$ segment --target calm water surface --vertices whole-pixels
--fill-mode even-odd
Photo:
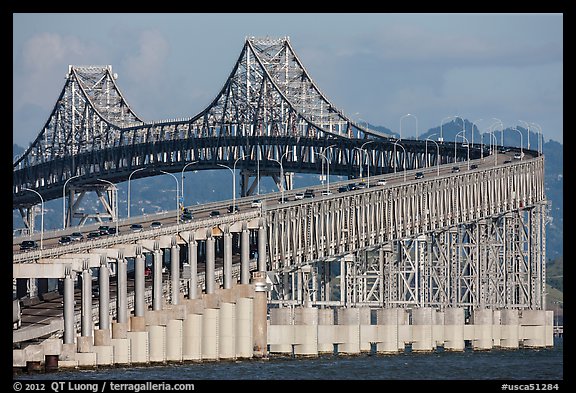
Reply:
[[[44,380],[164,380],[306,380],[440,380],[563,380],[563,338],[555,338],[555,347],[546,349],[493,350],[484,352],[468,350],[460,353],[438,352],[424,354],[406,353],[391,355],[364,354],[357,356],[343,356],[331,355],[308,359],[292,358],[273,358],[269,360],[257,360],[227,361],[127,368],[63,371],[45,374],[20,374],[13,378],[23,380],[39,379]]]

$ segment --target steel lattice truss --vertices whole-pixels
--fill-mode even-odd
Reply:
[[[322,159],[316,153],[324,153],[331,161],[333,174],[353,175],[360,165],[370,165],[374,173],[386,173],[397,169],[422,167],[429,163],[452,162],[452,149],[458,160],[466,160],[468,151],[459,144],[446,143],[437,151],[422,141],[402,140],[402,150],[388,136],[356,124],[335,107],[317,87],[296,55],[288,39],[264,39],[248,38],[232,71],[223,87],[207,108],[192,118],[145,122],[133,112],[118,89],[110,66],[70,66],[65,85],[48,120],[39,135],[23,155],[15,161],[13,176],[13,208],[27,208],[37,202],[33,193],[21,193],[23,186],[40,192],[45,200],[58,198],[66,181],[76,176],[75,185],[90,186],[97,178],[115,182],[125,181],[133,170],[142,168],[150,170],[138,173],[137,177],[155,176],[154,170],[161,166],[163,170],[174,172],[182,169],[189,161],[200,161],[194,169],[219,169],[218,164],[231,164],[243,156],[242,169],[256,169],[256,159],[261,160],[259,168],[279,170],[273,160],[280,160],[285,153],[292,151],[286,158],[286,171],[320,172]],[[470,149],[470,158],[480,156],[480,149],[476,145]],[[359,154],[368,137],[375,142],[367,146],[365,155]],[[332,151],[323,150],[332,145]]]

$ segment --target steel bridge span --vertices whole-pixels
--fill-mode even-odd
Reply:
[[[441,143],[428,147],[428,142],[391,139],[355,124],[330,104],[306,73],[287,40],[265,42],[249,38],[225,87],[207,110],[190,119],[150,123],[142,122],[123,100],[110,69],[72,68],[56,108],[36,141],[14,164],[14,208],[31,206],[34,195],[23,188],[34,189],[47,199],[58,198],[67,182],[74,179],[77,186],[88,186],[96,180],[123,181],[138,168],[139,177],[156,175],[158,169],[174,173],[196,159],[200,169],[209,169],[223,163],[240,163],[247,179],[258,163],[271,172],[281,166],[280,172],[321,172],[320,152],[331,161],[331,173],[353,176],[362,168],[371,171],[368,188],[319,195],[325,186],[313,187],[316,197],[293,201],[294,190],[287,192],[290,201],[279,200],[279,192],[264,196],[261,209],[250,208],[250,198],[238,200],[242,211],[211,218],[210,209],[226,210],[229,200],[198,208],[191,223],[166,222],[162,228],[138,233],[122,233],[98,240],[13,254],[13,276],[21,281],[54,278],[64,280],[64,345],[77,345],[76,362],[97,357],[94,348],[125,354],[125,346],[167,338],[165,319],[185,321],[188,315],[202,315],[203,332],[211,332],[219,318],[230,319],[228,304],[251,308],[254,325],[249,341],[260,356],[266,353],[266,310],[270,310],[270,324],[279,326],[279,310],[301,308],[305,320],[310,310],[369,308],[387,310],[413,310],[414,323],[431,310],[453,314],[464,310],[478,321],[490,310],[488,326],[492,326],[492,311],[525,311],[526,325],[545,328],[545,259],[546,196],[544,190],[544,157],[534,151],[522,150],[519,160],[513,157],[517,149],[504,152],[475,145]],[[92,334],[91,270],[106,272],[113,265],[118,282],[116,322],[111,324],[106,274],[100,274],[99,329]],[[78,327],[74,325],[71,291],[76,276],[82,276],[82,319]],[[145,255],[153,258],[153,293],[150,306],[145,304],[143,284]],[[133,309],[126,306],[126,261],[134,261],[136,279]],[[171,296],[163,298],[162,255],[169,256]],[[223,269],[222,292],[215,278],[215,259],[222,258]],[[136,222],[147,224],[161,216],[149,216],[123,221],[112,215],[120,225]],[[268,338],[271,350],[282,341],[279,327]],[[238,254],[240,275],[232,275],[233,254]],[[250,280],[250,253],[255,252],[257,265]],[[180,261],[187,263],[191,273],[183,281]],[[170,317],[184,300],[184,317]],[[202,347],[202,357],[210,359],[214,351]],[[519,344],[512,327],[506,339]],[[47,243],[54,242],[61,232],[47,236]],[[203,284],[198,281],[200,265],[203,269]],[[308,323],[320,324],[316,313]],[[424,178],[415,178],[416,171],[423,172]],[[527,340],[535,340],[528,329]],[[332,191],[346,182],[332,185]],[[404,340],[419,342],[416,336]],[[146,360],[152,361],[152,348]],[[250,195],[247,185],[242,194]]]

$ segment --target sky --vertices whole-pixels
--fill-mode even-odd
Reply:
[[[24,148],[34,140],[47,120],[62,88],[69,65],[111,65],[118,78],[117,83],[130,106],[145,121],[194,116],[208,106],[223,86],[240,54],[246,37],[287,37],[313,80],[333,104],[353,120],[384,126],[398,133],[401,123],[404,138],[440,125],[444,117],[457,115],[474,122],[483,133],[499,118],[505,127],[526,126],[520,120],[540,124],[545,140],[563,141],[563,15],[559,13],[529,13],[509,14],[487,13],[450,14],[276,13],[217,14],[123,13],[44,14],[14,13],[13,18],[13,141]]]

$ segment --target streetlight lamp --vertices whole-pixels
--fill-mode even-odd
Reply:
[[[113,189],[114,201],[113,205],[114,210],[112,218],[116,225],[115,226],[116,230],[115,235],[116,237],[118,234],[118,195],[117,190],[118,190],[115,184],[107,180],[101,179],[96,179],[99,181],[108,183],[112,185]]]
[[[474,130],[475,126],[479,131],[480,133],[480,129],[477,128],[475,124],[476,122],[484,120],[482,119],[477,119],[472,122],[472,128],[471,132],[472,136],[472,145],[474,145]]]
[[[130,218],[130,212],[131,204],[130,200],[131,196],[131,178],[134,173],[146,169],[144,168],[139,168],[131,172],[128,179],[128,185],[127,208],[127,218]]]
[[[279,163],[281,171],[281,178],[280,182],[281,188],[281,196],[282,202],[283,204],[285,200],[284,197],[284,187],[282,183],[283,175],[284,177],[283,167],[282,162],[273,158],[269,158],[269,159],[278,163]]]
[[[520,135],[520,142],[521,140],[520,147],[520,158],[522,161],[523,155],[523,137],[521,131],[519,130],[515,127],[513,130],[517,131]]]
[[[176,183],[176,211],[177,225],[179,225],[179,220],[180,216],[179,211],[179,203],[178,199],[180,194],[179,191],[179,185],[178,180],[174,174],[173,176],[173,174],[160,169],[160,172],[172,176]]]
[[[437,148],[437,174],[439,177],[439,166],[440,162],[439,147],[438,143],[430,138],[433,134],[426,138],[426,150],[427,152],[427,141],[429,140],[435,144]],[[427,154],[426,152],[426,158],[427,156],[428,158]],[[428,161],[428,159],[427,157],[427,161]]]
[[[323,157],[323,159],[325,159],[327,163],[327,186],[326,190],[328,194],[329,190],[329,168],[330,162],[326,156],[322,153],[316,153],[314,154],[319,155]]]
[[[43,242],[44,222],[44,200],[42,196],[36,191],[22,186],[22,190],[24,190],[33,192],[38,195],[41,201],[41,227],[40,246],[40,250],[44,249],[43,248]]]
[[[406,167],[405,163],[406,157],[406,153],[405,149],[402,145],[398,143],[398,140],[396,140],[394,144],[394,152],[395,164],[396,162],[396,155],[395,153],[396,149],[396,145],[400,146],[403,150],[404,153],[403,158],[404,177],[404,181],[406,181]],[[396,171],[396,163],[395,165],[395,173]]]
[[[194,161],[189,163],[188,163],[183,167],[181,175],[181,200],[183,204],[185,203],[184,196],[184,172],[189,165],[192,165],[197,163],[199,161]]]
[[[459,135],[466,131],[465,130],[461,130],[463,131],[458,132],[455,137],[454,144],[454,163],[456,163],[457,159],[457,140],[458,135]]]
[[[495,167],[497,164],[497,150],[496,152],[497,139],[494,133],[491,130],[487,131],[493,138],[494,142],[494,144],[492,144],[492,137],[490,142],[491,144],[491,154],[493,154],[495,158]]]
[[[470,148],[470,144],[467,138],[463,135],[462,138],[466,140],[467,152],[467,168],[469,171],[470,167],[470,159],[469,154]]]
[[[455,117],[453,116],[450,116],[443,118],[440,125],[440,134],[439,141],[442,142],[443,142],[443,128],[444,120],[449,119]]]
[[[418,120],[416,116],[412,114],[408,113],[408,114],[402,116],[400,120],[400,139],[402,139],[402,120],[406,117],[411,116],[415,118],[416,124],[416,140],[418,140]]]
[[[492,118],[492,119],[497,121],[497,123],[499,123],[502,129],[501,136],[501,147],[505,146],[504,145],[503,141],[504,133],[504,126],[501,120],[497,118]]]
[[[233,169],[226,165],[222,164],[216,164],[219,166],[229,169],[232,173],[232,177],[233,185],[232,190],[233,188],[233,199],[232,212],[234,213],[236,212],[235,207],[236,194],[235,185],[235,171],[236,163],[241,159],[246,158],[242,155],[236,159],[233,165]]]
[[[370,143],[372,143],[375,141],[371,140],[370,141],[363,143],[360,148],[356,147],[352,148],[358,150],[362,153],[365,152],[364,146]],[[359,178],[362,179],[362,171],[363,157],[361,157],[359,165]],[[369,170],[370,162],[368,162],[368,183],[369,181]]]
[[[63,229],[67,228],[66,227],[66,207],[65,200],[66,202],[65,193],[66,186],[69,181],[73,179],[82,176],[80,175],[75,175],[66,180],[64,184],[63,191]]]
[[[531,124],[536,126],[539,130],[538,145],[538,152],[541,153],[543,152],[543,139],[542,130],[541,126],[536,123],[532,122],[531,123]]]
[[[521,120],[518,121],[524,123],[527,127],[527,148],[529,151],[530,147],[530,124],[528,122]]]
[[[325,157],[324,153],[326,150],[336,146],[337,145],[333,145],[335,144],[328,146],[322,149],[320,153],[316,153],[314,154],[319,154],[324,156]],[[322,162],[322,184],[324,184],[324,166]],[[329,180],[328,178],[328,182],[329,184]],[[329,177],[329,174],[328,175]]]

